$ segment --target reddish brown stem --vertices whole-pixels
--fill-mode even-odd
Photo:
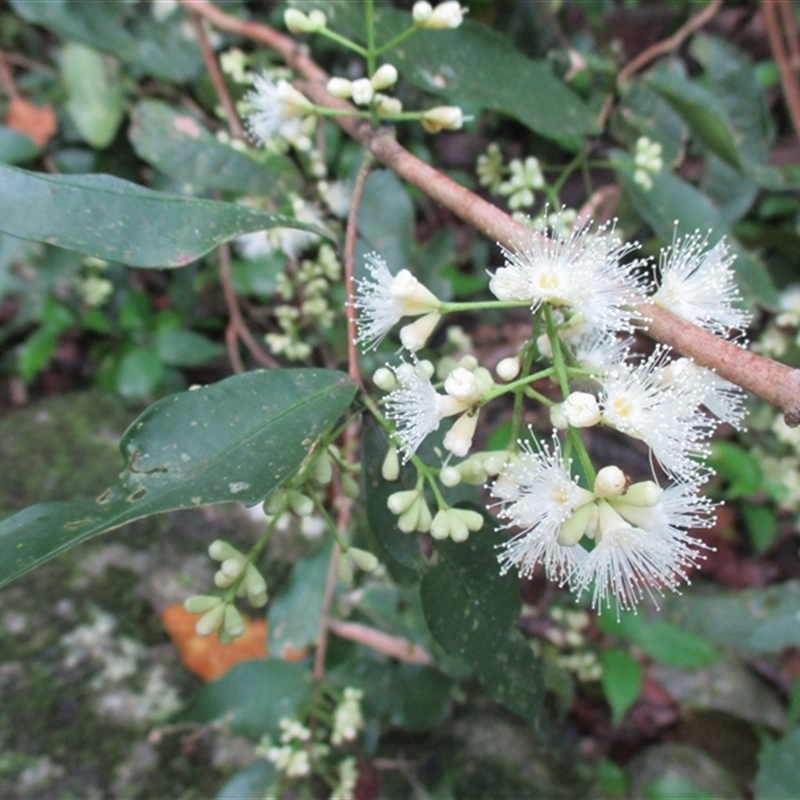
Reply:
[[[360,643],[374,650],[407,663],[430,665],[432,660],[429,654],[420,646],[400,637],[390,635],[359,623],[330,620],[329,625],[330,630],[336,635],[346,639]]]
[[[654,338],[714,369],[722,376],[781,408],[789,425],[800,424],[800,372],[731,344],[660,309],[644,305],[639,311],[643,318],[651,317],[647,332]],[[375,158],[489,238],[511,247],[530,232],[498,208],[418,159],[397,143],[391,130],[384,128],[375,129],[363,121],[350,118],[336,117],[338,124],[351,136],[361,142]],[[205,0],[180,0],[184,4],[222,29],[238,33],[268,45],[283,57],[288,65],[308,80],[302,87],[312,101],[318,105],[333,109],[350,109],[349,104],[328,95],[325,86],[327,76],[293,40],[265,26],[236,19],[220,11]],[[718,6],[720,0],[715,0],[705,11]]]
[[[12,72],[8,65],[5,53],[0,49],[0,84],[5,92],[12,100],[21,98],[16,86]]]
[[[762,7],[765,27],[772,52],[779,72],[783,94],[796,135],[800,142],[800,47],[797,40],[798,35],[792,5],[788,0],[763,0]],[[779,12],[783,20],[777,19]]]

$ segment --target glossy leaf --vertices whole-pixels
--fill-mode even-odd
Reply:
[[[700,141],[713,152],[733,167],[741,168],[742,164],[732,126],[728,120],[725,107],[710,91],[694,81],[673,71],[659,70],[656,74],[652,74],[646,78],[647,85],[660,94],[683,118]]]
[[[625,650],[614,649],[606,651],[603,655],[603,663],[602,684],[604,692],[612,711],[612,720],[616,725],[621,721],[627,711],[636,701],[640,695],[643,683],[643,672],[638,662]]]
[[[196,118],[184,111],[180,112],[160,101],[148,100],[138,104],[132,113],[129,137],[138,155],[156,168],[187,185],[202,190],[225,190],[258,195],[284,195],[289,191],[299,189],[300,175],[290,158],[284,155],[272,155],[266,160],[256,159],[221,142],[201,125]]]
[[[270,652],[280,657],[285,657],[291,651],[298,652],[311,645],[316,644],[319,636],[321,616],[325,592],[326,578],[331,557],[333,540],[329,537],[325,545],[313,556],[298,561],[294,568],[288,585],[284,590],[271,604],[268,615],[268,647]]]
[[[666,597],[664,601],[665,611],[680,622],[681,628],[705,637],[710,641],[740,650],[758,653],[776,653],[787,647],[800,645],[800,619],[797,612],[800,607],[800,580],[790,580],[767,588],[732,591],[710,586],[676,597]]]
[[[543,691],[541,668],[531,646],[514,628],[520,605],[518,581],[513,575],[501,576],[497,564],[492,520],[486,514],[484,527],[480,532],[471,533],[467,542],[456,544],[448,540],[438,544],[439,561],[423,575],[421,590],[423,606],[428,624],[435,637],[450,655],[460,658],[472,667],[491,696],[514,712],[531,721],[538,717]]]
[[[113,140],[124,115],[122,89],[112,67],[96,50],[74,42],[68,42],[63,46],[60,67],[63,81],[68,93],[66,107],[83,139],[93,147],[100,149],[107,147]]]
[[[31,172],[0,164],[0,230],[22,239],[42,241],[89,255],[138,267],[180,267],[192,262],[219,244],[244,233],[276,227],[297,228],[327,235],[318,229],[293,219],[261,211],[254,211],[237,204],[194,199],[159,192],[107,175],[51,175]]]
[[[555,76],[548,61],[532,61],[515,49],[505,37],[485,26],[468,19],[455,30],[422,31],[406,40],[391,51],[390,59],[402,77],[425,91],[443,98],[448,104],[463,105],[501,112],[517,120],[541,135],[571,146],[578,146],[580,135],[599,132],[595,117],[587,105]],[[364,28],[363,12],[359,4],[335,1],[314,4],[325,11],[331,27],[362,40]],[[411,15],[381,4],[376,6],[375,17],[378,42],[387,41],[411,25]]]
[[[83,540],[147,515],[170,510],[231,501],[254,503],[262,500],[296,471],[318,437],[338,418],[355,396],[355,384],[344,374],[329,370],[299,369],[295,370],[263,370],[238,375],[206,387],[166,397],[147,409],[129,428],[120,445],[127,466],[115,484],[97,500],[38,504],[22,511],[0,523],[0,586]]]
[[[27,136],[5,125],[0,125],[0,162],[11,164],[23,163],[34,158],[41,152],[41,148]]]
[[[179,27],[184,18],[175,17],[167,24],[158,24],[145,8],[138,12],[131,5],[110,0],[96,0],[90,3],[79,0],[11,0],[11,6],[24,20],[45,27],[66,39],[74,41],[109,54],[136,67],[148,75],[181,82],[194,77],[202,66],[201,55],[195,43],[180,34]]]
[[[312,688],[311,674],[308,668],[300,664],[274,659],[267,661],[246,661],[236,666],[218,680],[207,683],[196,694],[187,707],[173,718],[174,723],[194,723],[202,725],[223,721],[234,734],[248,737],[258,740],[262,735],[278,736],[280,718],[300,716]]]
[[[796,800],[800,795],[800,770],[798,770],[798,754],[800,754],[800,726],[778,741],[765,743],[759,756],[759,767],[753,787],[754,800]]]

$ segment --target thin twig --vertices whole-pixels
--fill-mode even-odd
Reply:
[[[20,99],[20,94],[16,86],[11,69],[8,65],[4,51],[0,49],[0,84],[10,99],[15,100]]]
[[[189,16],[193,26],[206,68],[224,112],[232,135],[237,139],[244,140],[246,135],[229,93],[215,54],[211,45],[204,26],[202,18],[190,12]]]
[[[229,321],[226,333],[226,345],[231,366],[235,373],[243,373],[245,369],[238,351],[238,339],[242,340],[255,360],[262,366],[272,368],[277,367],[278,363],[265,351],[258,344],[243,318],[240,310],[236,293],[233,287],[230,260],[230,246],[227,242],[219,245],[220,280],[228,312]]]
[[[621,69],[617,76],[617,86],[621,84],[657,58],[677,50],[690,35],[705,25],[718,11],[722,5],[722,0],[711,0],[708,6],[691,18],[671,36],[651,46],[640,53]],[[604,101],[598,120],[600,127],[604,127],[613,106],[616,95],[612,93]]]
[[[365,184],[375,160],[371,154],[367,152],[357,174],[354,185],[351,206],[348,216],[344,248],[345,286],[347,299],[346,308],[348,347],[348,360],[349,376],[360,383],[360,377],[357,346],[356,309],[354,304],[355,292],[354,270],[355,266],[355,248],[358,226],[358,220]]]
[[[329,615],[336,587],[338,562],[341,557],[341,549],[338,542],[334,542],[331,558],[329,562],[321,612],[319,630],[314,657],[313,676],[316,681],[323,680],[325,671],[325,661],[327,650],[328,631],[330,626]],[[339,525],[342,515],[342,508],[340,508],[337,526],[341,530]]]
[[[763,0],[762,7],[766,32],[775,61],[778,67],[782,90],[796,136],[800,139],[800,47],[797,42],[797,30],[794,19],[794,11],[791,3],[778,0]],[[787,52],[784,37],[789,44],[792,53]],[[779,11],[783,19],[779,21],[776,15]]]
[[[800,372],[731,344],[684,321],[664,310],[645,305],[639,310],[642,318],[652,318],[647,331],[654,338],[714,369],[722,376],[781,408],[789,425],[800,425]],[[524,237],[529,237],[531,232],[498,208],[418,159],[397,143],[390,129],[374,129],[365,122],[337,116],[336,121],[347,133],[360,142],[383,164],[486,236],[512,248]],[[310,99],[318,105],[333,109],[350,109],[350,104],[329,96],[325,88],[327,76],[293,40],[266,26],[239,20],[220,11],[205,0],[179,0],[184,4],[222,29],[238,33],[268,45],[282,56],[289,66],[307,79],[303,87]],[[717,9],[719,1],[715,0],[705,11],[710,14],[709,8]]]
[[[338,636],[364,645],[378,652],[404,662],[423,665],[429,665],[433,663],[431,656],[420,646],[404,638],[391,635],[359,623],[331,620],[329,624],[329,629]]]

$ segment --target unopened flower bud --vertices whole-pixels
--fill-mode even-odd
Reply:
[[[508,382],[512,381],[519,375],[521,368],[520,360],[516,357],[509,357],[503,359],[497,364],[496,371],[498,377],[502,380]]]
[[[483,526],[484,520],[481,514],[473,510],[469,509],[455,508],[456,509],[450,509],[451,518],[454,516],[463,521],[469,531],[479,531]]]
[[[252,564],[248,564],[245,571],[245,576],[243,582],[243,586],[249,598],[257,595],[266,594],[267,586],[265,580],[257,568]]]
[[[395,481],[399,478],[400,472],[400,464],[398,452],[396,447],[390,446],[385,457],[382,465],[381,472],[383,479],[387,481]]]
[[[376,93],[375,98],[376,108],[379,114],[390,116],[401,115],[403,108],[402,102],[398,98],[392,97],[382,93]]]
[[[256,595],[249,595],[248,598],[252,606],[256,608],[260,608],[266,605],[268,601],[268,596],[266,591],[264,593]]]
[[[479,414],[477,410],[473,412],[467,412],[461,415],[455,422],[444,438],[443,443],[444,448],[451,452],[456,456],[462,458],[466,456],[471,448]]]
[[[586,503],[575,510],[571,516],[561,525],[558,531],[557,541],[560,546],[572,546],[577,544],[585,533],[595,507],[593,503]]]
[[[563,412],[563,404],[556,404],[551,406],[549,410],[550,422],[553,428],[560,430],[566,430],[569,424]]]
[[[349,99],[352,95],[353,90],[351,81],[347,79],[339,77],[333,77],[329,79],[326,88],[328,93],[335,97],[343,99]]]
[[[246,629],[246,624],[241,614],[234,604],[229,604],[225,609],[222,626],[225,634],[233,639],[242,635]]]
[[[480,392],[478,387],[476,378],[473,372],[463,367],[458,367],[452,371],[445,381],[444,388],[446,393],[457,400],[463,403],[473,403],[480,399]]]
[[[594,426],[600,422],[601,416],[599,405],[594,395],[583,392],[572,392],[561,405],[561,412],[569,425],[577,428]]]
[[[346,585],[350,585],[353,581],[354,577],[354,573],[352,561],[344,555],[338,559],[336,567],[337,577],[340,582]]]
[[[366,572],[372,572],[378,567],[380,562],[374,554],[365,550],[358,548],[350,547],[347,552],[351,559],[360,569]]]
[[[220,603],[202,616],[195,625],[195,631],[200,636],[208,636],[218,629],[223,620],[227,603]]]
[[[425,501],[419,496],[406,511],[400,514],[397,521],[397,525],[400,530],[405,533],[411,533],[416,531],[420,518],[421,507]]]
[[[430,529],[430,533],[433,538],[439,540],[443,540],[449,537],[450,533],[450,522],[449,517],[447,514],[447,509],[440,509],[433,518]]]
[[[223,602],[221,597],[216,596],[198,595],[188,597],[183,604],[185,610],[190,614],[201,614],[209,611]]]
[[[433,8],[430,3],[425,0],[419,0],[414,5],[412,9],[412,17],[415,25],[422,27],[429,21],[433,13]]]
[[[302,517],[310,515],[314,509],[314,501],[309,497],[296,490],[287,490],[286,494],[291,510],[298,516]]]
[[[463,8],[457,0],[448,0],[438,4],[433,10],[431,15],[428,20],[424,23],[423,27],[431,29],[442,29],[455,28],[461,25],[463,21],[463,16],[467,9]]]
[[[651,507],[657,505],[661,497],[662,491],[660,487],[653,481],[643,481],[631,485],[623,496],[623,500],[626,504],[643,507]]]
[[[394,391],[399,385],[393,371],[385,367],[378,368],[373,375],[373,381],[377,387],[383,391],[388,392]]]
[[[220,568],[221,573],[230,578],[238,578],[245,570],[247,563],[246,559],[242,555],[230,558],[223,561]]]
[[[461,483],[461,475],[457,469],[449,465],[442,468],[439,475],[440,482],[446,487],[451,488]]]
[[[265,499],[262,506],[265,514],[268,516],[274,516],[280,513],[284,510],[286,503],[286,493],[284,489],[277,489]]]
[[[443,130],[459,130],[463,125],[463,114],[460,108],[448,106],[439,106],[424,112],[420,121],[424,129],[430,133],[437,133]]]
[[[314,112],[314,105],[300,92],[285,80],[280,80],[277,85],[277,89],[276,96],[283,109],[284,117],[289,118],[303,116]]]
[[[434,364],[429,360],[425,359],[418,362],[418,366],[429,379],[433,377],[435,373],[435,368]]]
[[[427,533],[430,529],[432,518],[430,510],[426,502],[422,499],[420,504],[419,517],[417,521],[416,530],[422,533]]]
[[[628,479],[622,470],[618,467],[614,465],[610,465],[601,469],[597,474],[594,485],[594,493],[599,497],[615,497],[623,494],[628,486]]]
[[[318,9],[311,10],[308,15],[309,23],[311,27],[311,32],[317,32],[326,27],[326,23],[327,21],[324,12]]]
[[[406,349],[412,352],[416,352],[424,347],[433,332],[441,317],[440,313],[432,312],[421,317],[413,322],[401,328],[400,333],[400,338],[401,342]]]
[[[233,585],[238,580],[238,576],[228,576],[219,569],[214,575],[214,583],[217,588],[222,589],[226,589]]]
[[[407,490],[396,492],[389,496],[387,500],[387,506],[391,513],[398,515],[403,513],[409,509],[418,498],[420,494],[418,490]]]
[[[398,78],[398,73],[396,68],[392,65],[387,63],[383,65],[375,72],[370,80],[373,90],[378,91],[387,88],[395,84]]]
[[[209,556],[213,559],[221,562],[227,559],[234,558],[243,558],[243,554],[238,550],[223,540],[218,539],[212,542],[208,549]]]
[[[314,465],[314,480],[319,484],[323,486],[330,484],[333,476],[333,468],[330,456],[327,452],[322,452],[317,458]]]
[[[284,11],[284,22],[288,30],[294,34],[300,34],[315,33],[323,29],[326,24],[326,19],[324,13],[318,10],[311,11],[309,16],[297,9],[291,8]]]
[[[360,493],[360,488],[358,483],[349,473],[343,473],[341,476],[341,485],[342,493],[347,497],[351,499],[355,499],[359,497]]]
[[[361,78],[352,82],[352,100],[358,105],[368,105],[373,98],[374,92],[372,84],[368,78]]]

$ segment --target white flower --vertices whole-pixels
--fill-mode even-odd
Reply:
[[[357,281],[357,292],[354,304],[359,313],[357,342],[365,343],[367,351],[376,347],[396,323],[404,316],[417,316],[433,312],[440,306],[440,301],[406,269],[393,276],[385,262],[377,253],[371,253],[366,256],[366,265],[371,277]]]
[[[636,244],[622,244],[615,235],[613,225],[607,224],[591,232],[588,225],[576,228],[566,237],[561,236],[556,224],[548,236],[533,232],[512,251],[500,246],[506,258],[505,266],[499,269],[490,282],[490,289],[500,300],[521,300],[530,302],[532,311],[536,311],[543,302],[570,306],[593,326],[606,331],[632,331],[633,327],[629,307],[641,301],[640,290],[641,282],[631,271],[639,262],[623,265],[620,260],[636,248]]]
[[[697,230],[694,234],[674,239],[670,247],[662,249],[659,261],[660,278],[658,282],[659,287],[651,300],[681,318],[718,335],[726,336],[731,329],[744,330],[750,322],[750,314],[735,306],[741,299],[732,265],[736,255],[730,254],[724,238],[708,250],[708,235],[702,236]]]
[[[688,574],[705,556],[702,550],[707,548],[706,544],[686,533],[685,528],[708,527],[712,524],[713,503],[698,495],[697,483],[691,482],[678,483],[662,491],[651,482],[633,485],[625,495],[598,501],[598,523],[594,536],[596,544],[573,576],[573,589],[580,595],[593,585],[592,606],[598,609],[611,605],[612,597],[617,610],[633,608],[646,594],[655,600],[654,593],[661,594],[664,587],[677,592],[680,583],[689,581]]]
[[[634,162],[635,166],[634,181],[648,191],[652,188],[653,184],[651,174],[656,174],[660,172],[663,166],[662,151],[662,145],[657,142],[653,142],[647,137],[641,137],[636,140]]]
[[[534,157],[528,157],[524,163],[516,158],[509,163],[511,175],[508,181],[500,184],[497,189],[500,194],[509,195],[509,207],[513,210],[532,205],[534,201],[533,190],[545,187],[544,178],[538,160]]]
[[[432,9],[432,12],[422,25],[422,27],[433,29],[440,29],[455,28],[461,25],[463,19],[463,15],[467,12],[466,8],[461,6],[457,0],[446,0]]]
[[[412,364],[404,362],[393,371],[400,388],[391,392],[386,398],[386,416],[395,423],[404,456],[404,464],[414,454],[422,442],[429,434],[438,429],[441,419],[464,411],[470,406],[450,396],[437,393],[422,363]]]
[[[548,578],[562,585],[567,582],[586,556],[584,548],[577,544],[590,520],[593,494],[577,486],[576,480],[569,475],[569,463],[564,464],[558,440],[554,435],[552,449],[538,444],[535,449],[527,442],[522,443],[523,451],[519,457],[504,466],[492,488],[492,496],[499,499],[501,508],[498,517],[506,521],[505,528],[517,527],[523,529],[501,546],[502,552],[499,558],[502,574],[516,566],[521,576],[531,576],[537,563],[543,564]]]
[[[596,371],[601,374],[623,364],[628,357],[632,341],[630,337],[619,338],[612,332],[601,330],[588,326],[580,326],[580,328],[571,328],[563,332],[562,337],[565,343],[574,356],[579,366],[585,369]]]
[[[347,757],[341,761],[338,767],[339,782],[330,796],[330,800],[353,800],[355,795],[354,791],[358,780],[358,771],[355,757]]]
[[[352,101],[358,105],[367,105],[372,99],[374,95],[374,89],[369,79],[365,78],[361,78],[352,82]]]
[[[694,382],[680,376],[665,386],[659,379],[669,348],[659,345],[646,361],[631,369],[620,366],[601,379],[602,388],[601,405],[603,421],[622,432],[645,442],[666,472],[672,476],[688,479],[702,475],[705,468],[693,458],[707,456],[709,452],[707,441],[715,426],[714,422],[698,408],[703,396]]]
[[[700,397],[700,401],[707,410],[719,419],[735,427],[739,427],[747,413],[745,406],[745,394],[741,388],[716,374],[713,370],[699,366],[689,358],[680,358],[673,361],[661,370],[659,381],[668,386],[671,382],[684,380],[693,382]]]
[[[255,110],[247,118],[247,127],[254,139],[263,145],[277,135],[286,135],[285,125],[289,122],[292,133],[299,125],[299,118],[314,112],[314,106],[310,101],[286,81],[281,78],[276,85],[266,74],[254,76],[253,81],[256,90],[248,92],[245,98]]]
[[[476,169],[480,185],[486,187],[493,192],[497,190],[502,180],[503,170],[503,158],[499,147],[497,143],[491,142],[487,148],[486,152],[478,157]]]

